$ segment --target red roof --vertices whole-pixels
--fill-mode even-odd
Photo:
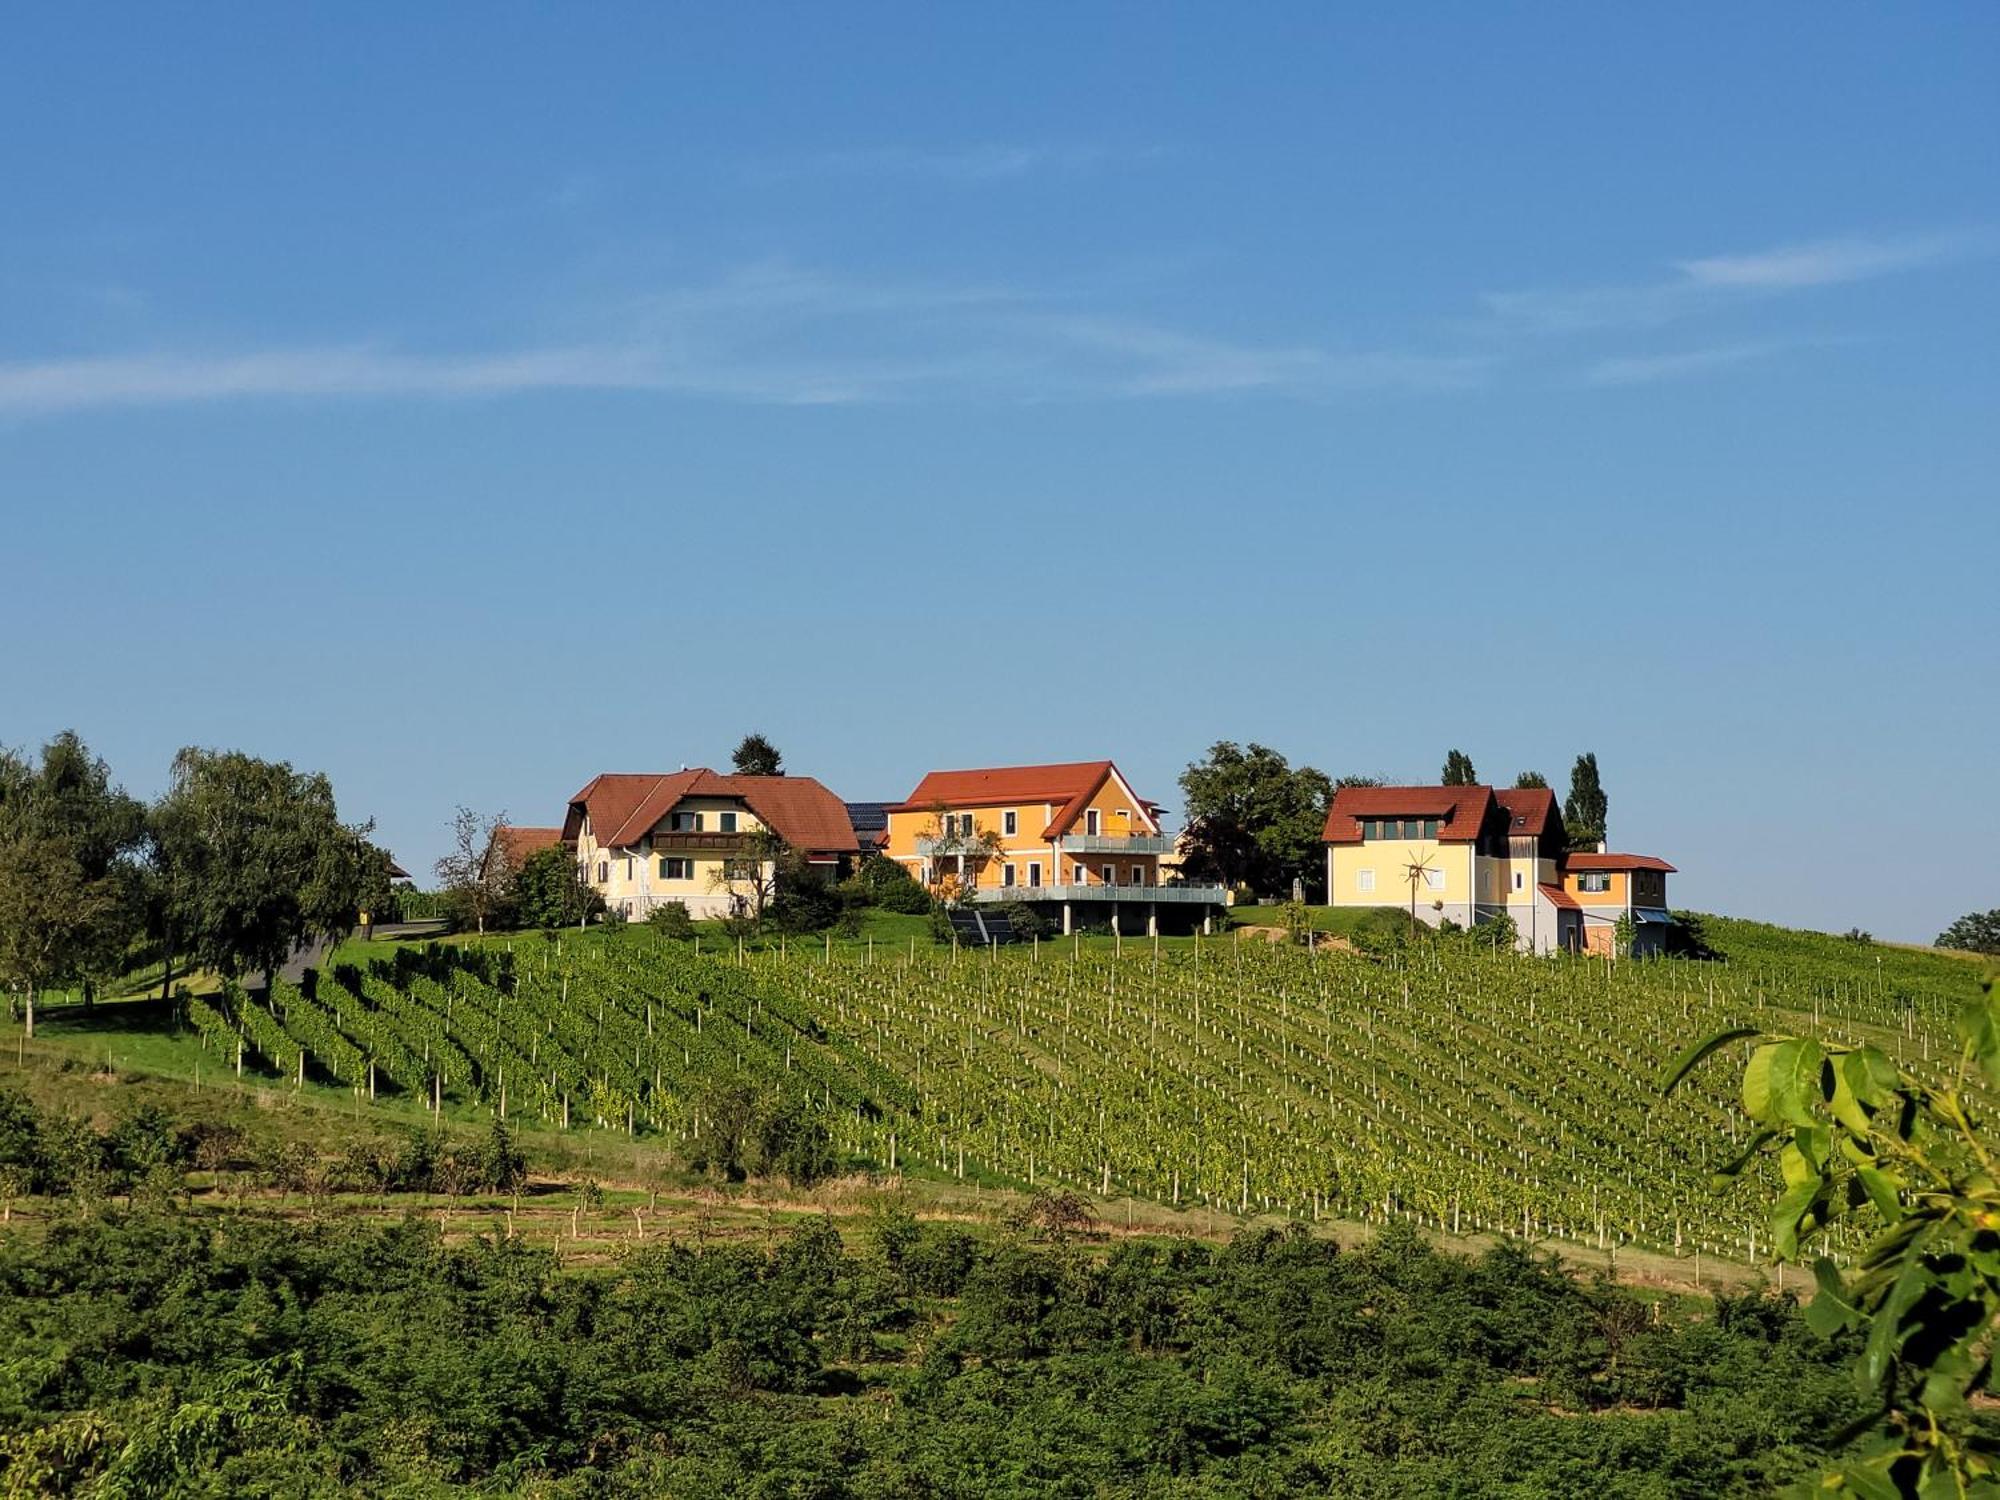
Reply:
[[[1332,844],[1354,844],[1362,842],[1362,820],[1393,818],[1439,819],[1440,842],[1474,842],[1495,798],[1490,786],[1445,787],[1441,786],[1366,787],[1352,786],[1337,789],[1324,826],[1323,841]]]
[[[531,827],[510,825],[500,830],[500,839],[509,859],[517,867],[533,854],[562,842],[563,831],[561,827]]]
[[[1514,788],[1495,792],[1496,800],[1509,815],[1511,836],[1541,838],[1552,826],[1560,828],[1560,815],[1553,792],[1547,788]]]
[[[1565,909],[1582,910],[1581,904],[1571,895],[1556,885],[1538,884],[1537,888],[1541,895],[1554,906]]]
[[[704,768],[662,775],[608,773],[597,776],[571,799],[561,838],[576,840],[586,813],[601,848],[629,847],[648,834],[684,799],[697,796],[738,799],[793,848],[814,853],[851,853],[860,849],[844,804],[813,777],[720,775]]]
[[[1565,870],[1633,871],[1655,871],[1663,873],[1676,873],[1676,867],[1657,857],[1622,853],[1571,852],[1564,857]]]
[[[1042,837],[1058,837],[1074,822],[1107,779],[1115,776],[1129,791],[1130,787],[1110,760],[1087,762],[930,772],[904,802],[890,805],[888,812],[919,812],[941,807],[987,807],[1036,802],[1060,804]],[[1156,804],[1134,795],[1139,815],[1157,830]]]

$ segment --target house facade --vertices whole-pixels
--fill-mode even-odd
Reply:
[[[1633,953],[1659,952],[1670,920],[1666,914],[1664,879],[1673,867],[1650,856],[1571,853],[1555,795],[1546,788],[1496,790],[1486,786],[1341,787],[1332,801],[1325,829],[1329,905],[1396,907],[1435,927],[1447,920],[1466,928],[1504,916],[1513,919],[1521,948],[1533,952],[1609,950],[1618,916],[1633,915]],[[1627,861],[1616,868],[1591,861]]]
[[[931,772],[902,803],[889,804],[879,847],[946,900],[976,903],[1025,901],[1058,912],[1065,933],[1079,925],[1108,926],[1120,931],[1158,931],[1164,914],[1171,926],[1191,926],[1205,921],[1227,898],[1220,886],[1190,885],[1162,876],[1162,862],[1174,855],[1175,841],[1162,829],[1159,805],[1140,796],[1111,761],[1102,761]]]
[[[603,897],[608,908],[636,920],[667,902],[684,902],[693,917],[710,918],[753,907],[769,893],[780,845],[798,852],[830,877],[840,876],[861,852],[843,803],[812,777],[721,775],[703,768],[667,774],[605,774],[594,778],[571,799],[560,837],[575,855],[583,880]]]

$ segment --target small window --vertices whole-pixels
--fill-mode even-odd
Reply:
[[[1003,813],[1003,836],[1014,837],[1018,831],[1018,818],[1016,810],[1008,810]]]
[[[1130,872],[1130,883],[1135,886],[1143,886],[1147,884],[1145,867],[1141,865],[1133,865]]]
[[[673,830],[681,832],[700,832],[703,827],[703,814],[696,812],[674,813],[672,821]]]
[[[1584,892],[1601,893],[1608,892],[1611,887],[1611,878],[1609,872],[1597,871],[1588,871],[1579,873],[1578,882],[1578,889]]]
[[[738,831],[738,813],[731,811],[719,813],[718,822],[719,830],[724,833],[734,833]]]
[[[1423,836],[1427,839],[1436,839],[1438,835],[1439,821],[1435,819],[1429,819],[1424,821],[1423,830]]]
[[[609,866],[607,861],[599,861],[597,875],[597,881],[600,885],[609,883]]]
[[[1362,827],[1364,840],[1372,840],[1380,837],[1380,825],[1379,820],[1363,820]]]
[[[681,857],[663,857],[660,861],[660,878],[667,881],[687,881],[693,878],[693,859]]]
[[[1430,869],[1425,871],[1426,885],[1433,890],[1441,890],[1445,889],[1446,879],[1445,872],[1437,869]]]
[[[1523,872],[1517,870],[1512,873],[1512,888],[1516,891],[1520,891],[1524,889],[1525,883],[1525,877]]]
[[[1089,884],[1089,873],[1087,867],[1079,863],[1073,866],[1072,873],[1073,883],[1080,886]]]
[[[1016,868],[1012,863],[1002,865],[1002,886],[1011,887],[1015,885]]]
[[[628,882],[632,880],[633,876],[633,859],[630,855],[624,858],[623,879]]]
[[[1085,818],[1085,828],[1086,834],[1094,836],[1099,834],[1101,830],[1101,818],[1099,810],[1093,808],[1086,811]]]
[[[1366,893],[1375,891],[1375,871],[1371,869],[1359,869],[1356,875],[1356,887],[1358,891]]]
[[[1101,873],[1103,881],[1106,885],[1116,885],[1115,867],[1108,864],[1101,867]]]
[[[1027,867],[1028,878],[1027,885],[1033,889],[1041,885],[1042,868],[1039,862],[1030,862]]]

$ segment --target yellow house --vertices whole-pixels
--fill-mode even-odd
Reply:
[[[1633,952],[1659,951],[1667,924],[1663,878],[1673,867],[1649,856],[1569,852],[1560,810],[1547,788],[1498,790],[1483,786],[1343,787],[1336,792],[1326,823],[1328,903],[1337,906],[1393,906],[1433,926],[1448,920],[1463,928],[1505,915],[1514,922],[1521,948],[1538,953],[1609,946],[1612,924],[1620,914],[1634,917]]]
[[[1088,762],[931,772],[903,802],[889,805],[881,850],[953,904],[1018,901],[1060,907],[1063,932],[1080,922],[1158,930],[1163,907],[1201,922],[1227,898],[1220,887],[1163,881],[1160,862],[1174,854],[1174,840],[1161,828],[1159,805],[1138,795],[1111,760]]]
[[[594,778],[570,801],[561,836],[576,858],[585,883],[600,892],[611,910],[636,919],[667,902],[682,901],[694,917],[714,917],[755,905],[769,892],[779,845],[798,851],[832,877],[860,852],[844,804],[812,777],[721,775],[703,768],[668,774],[604,774]]]

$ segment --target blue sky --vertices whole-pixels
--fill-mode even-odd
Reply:
[[[2000,690],[1993,603],[2000,551],[2000,11],[1974,4],[1924,7],[1431,7],[1412,17],[1323,7],[426,7],[414,23],[335,7],[49,8],[16,14],[0,61],[0,514],[6,528],[0,740],[20,746],[73,725],[145,794],[183,742],[236,746],[331,772],[344,802],[416,869],[440,853],[455,802],[547,822],[591,773],[719,763],[751,727],[850,799],[902,796],[928,767],[1111,755],[1154,797],[1215,738],[1257,739],[1326,768],[1431,780],[1454,745],[1493,780],[1599,753],[1617,843],[1676,861],[1675,903],[1915,940],[2000,899]]]

